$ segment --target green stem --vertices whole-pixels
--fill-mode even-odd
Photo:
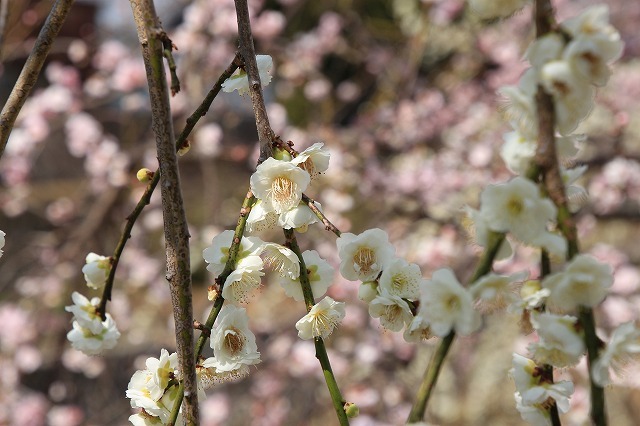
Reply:
[[[592,309],[587,307],[580,307],[579,314],[579,319],[584,331],[584,337],[587,350],[587,363],[590,381],[591,407],[591,417],[592,421],[595,426],[607,426],[607,421],[604,393],[604,389],[595,383],[592,376],[591,367],[597,361],[600,341],[595,332],[595,321]]]
[[[418,390],[416,400],[410,412],[407,423],[414,423],[421,422],[424,416],[429,399],[435,386],[444,361],[455,338],[455,332],[452,331],[442,340],[429,364],[427,368],[422,382]]]
[[[330,363],[322,337],[316,337],[314,340],[316,352],[316,358],[319,360],[325,379],[340,425],[348,425],[349,421],[344,408],[345,402],[341,394]],[[306,307],[308,313],[312,309],[315,303],[305,263],[300,249],[293,229],[285,229],[284,232],[286,240],[286,245],[297,255],[300,265],[300,281]]]

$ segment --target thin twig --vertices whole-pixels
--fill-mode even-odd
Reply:
[[[8,6],[9,0],[0,0],[0,64],[2,61],[2,54],[4,46],[5,38],[8,30],[7,26],[8,22]]]
[[[127,220],[117,245],[112,256],[112,262],[110,272],[106,282],[98,311],[100,312],[104,321],[107,302],[111,300],[111,294],[117,267],[124,248],[131,235],[131,231],[135,223],[145,206],[149,204],[152,194],[160,180],[160,171],[156,170],[151,181],[132,212],[127,216]],[[208,111],[213,101],[221,89],[222,83],[233,74],[240,64],[240,58],[236,56],[218,79],[214,86],[208,93],[195,111],[187,118],[185,126],[176,140],[176,151],[183,147],[193,129],[197,123]]]
[[[336,236],[340,237],[341,231],[332,223],[328,219],[319,209],[315,204],[314,200],[303,194],[302,196],[302,200],[312,211],[324,225],[326,230],[333,232]]]
[[[348,425],[349,421],[344,408],[345,402],[340,391],[327,354],[323,339],[317,336],[314,340],[316,352],[316,358],[319,360],[325,379],[340,425]],[[300,264],[300,281],[303,295],[307,311],[308,312],[312,309],[315,303],[305,263],[293,229],[284,229],[286,244],[297,256]]]
[[[258,162],[259,164],[272,156],[272,143],[274,139],[274,134],[269,123],[260,79],[249,16],[247,0],[235,0],[236,11],[238,26],[240,52],[244,62],[249,84],[249,89],[253,107],[259,140],[260,148],[260,156]]]
[[[162,31],[152,0],[130,0],[144,59],[149,89],[152,118],[152,127],[156,137],[156,144],[161,180],[161,189],[166,249],[167,276],[170,286],[174,317],[177,351],[184,388],[183,416],[187,425],[199,425],[199,420],[193,334],[193,315],[190,266],[189,235],[181,190],[171,113],[169,103],[169,93],[166,80],[163,58],[163,45],[156,35]]]
[[[54,40],[61,28],[72,5],[75,0],[57,0],[50,12],[37,38],[34,46],[10,94],[8,99],[0,113],[0,157],[2,157],[10,134],[18,115],[37,80],[46,58],[53,44]]]

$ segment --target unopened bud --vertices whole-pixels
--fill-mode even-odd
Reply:
[[[190,148],[191,148],[191,144],[189,140],[185,140],[181,147],[179,148],[177,152],[179,156],[182,156],[189,152]]]
[[[154,172],[147,168],[142,168],[137,172],[136,176],[139,181],[143,183],[147,183],[152,180],[154,176]]]
[[[346,402],[344,405],[344,409],[346,414],[348,418],[354,418],[358,416],[359,414],[359,407],[354,403],[350,402]]]
[[[283,149],[277,148],[273,150],[273,157],[278,160],[285,161],[291,161],[292,157],[290,153]]]

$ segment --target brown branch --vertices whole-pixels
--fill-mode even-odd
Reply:
[[[258,163],[260,163],[272,156],[272,142],[275,137],[268,120],[257,63],[250,22],[247,0],[235,0],[236,11],[238,24],[240,52],[244,62],[249,84],[249,89],[253,107],[259,140],[260,148],[260,155]]]
[[[184,397],[183,415],[186,425],[199,425],[194,349],[193,316],[191,286],[189,236],[180,183],[175,140],[169,103],[169,91],[166,80],[163,58],[163,43],[157,36],[162,30],[152,0],[130,0],[145,65],[149,89],[152,118],[152,127],[155,135],[161,181],[161,191],[166,249],[167,276],[170,286],[174,317],[177,349],[181,374],[184,385]]]
[[[313,199],[310,198],[304,194],[302,194],[302,200],[312,211],[316,216],[323,224],[325,227],[325,229],[333,233],[339,238],[342,232],[332,223],[329,220],[318,208],[315,204]]]
[[[9,0],[0,0],[0,62],[2,62],[2,53],[4,45],[5,38],[7,33],[8,13],[8,6]]]
[[[54,40],[61,28],[72,5],[75,0],[57,0],[50,12],[37,38],[34,46],[0,114],[0,157],[2,157],[10,134],[19,113],[37,80],[46,58],[53,44]]]

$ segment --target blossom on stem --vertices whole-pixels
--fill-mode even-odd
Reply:
[[[291,160],[291,163],[296,165],[309,173],[312,180],[316,179],[320,173],[324,172],[328,169],[330,154],[328,150],[323,147],[324,143],[315,143],[310,147],[299,153],[296,157]]]
[[[319,337],[325,339],[332,333],[335,328],[345,316],[345,302],[338,302],[327,296],[318,303],[314,305],[310,311],[302,318],[297,322],[295,326],[298,331],[298,336],[302,339],[307,340]]]
[[[490,238],[495,237],[492,233],[496,233],[489,229],[489,225],[483,216],[480,211],[474,209],[468,206],[465,206],[464,210],[467,215],[469,232],[477,245],[484,247],[488,247],[490,244]],[[504,238],[499,248],[495,258],[497,260],[502,260],[510,257],[513,253],[512,247],[508,240]]]
[[[279,214],[295,207],[300,203],[302,196],[302,192],[306,189],[310,182],[310,175],[304,170],[298,167],[290,162],[280,161],[270,157],[258,166],[256,170],[252,175],[250,179],[251,190],[257,198],[261,199],[266,211],[274,211]]]
[[[474,283],[469,289],[469,291],[474,299],[477,299],[480,308],[482,312],[489,313],[499,309],[503,309],[508,305],[518,300],[513,284],[521,281],[529,275],[525,272],[515,274],[506,276],[505,275],[489,274],[482,277]]]
[[[345,279],[353,281],[368,281],[375,280],[394,255],[395,249],[389,242],[387,233],[379,228],[376,228],[367,230],[360,234],[356,235],[349,233],[343,233],[336,241],[341,262],[340,267],[340,273]]]
[[[207,270],[216,275],[220,275],[223,271],[229,256],[229,252],[234,236],[234,231],[230,230],[226,230],[213,238],[210,246],[204,249],[203,254],[204,260],[208,263]],[[243,236],[241,240],[236,263],[246,256],[259,255],[262,251],[264,242],[259,237],[245,237]]]
[[[551,221],[555,220],[557,211],[552,201],[541,196],[539,188],[531,181],[523,177],[518,176],[508,182],[494,185],[488,185],[481,194],[481,208],[480,212],[490,229],[497,232],[509,232],[524,243],[536,246],[541,246],[553,254],[562,255],[566,250],[566,240],[560,236],[547,231],[547,224]]]
[[[256,232],[260,232],[274,227],[278,220],[278,216],[274,211],[270,211],[265,208],[262,200],[258,199],[253,205],[247,218],[246,225],[247,232],[251,233]]]
[[[400,258],[395,258],[388,263],[381,275],[379,281],[380,291],[386,291],[390,294],[398,296],[405,299],[414,300],[419,299],[420,289],[420,283],[423,279],[422,274],[418,265],[408,262],[404,259]]]
[[[307,275],[314,299],[324,296],[333,281],[333,269],[328,262],[321,258],[315,250],[302,252],[302,256],[307,270]],[[304,300],[303,294],[299,277],[295,279],[288,277],[284,277],[279,281],[287,296],[291,297],[300,302]]]
[[[435,271],[430,280],[423,281],[421,288],[420,309],[418,314],[422,316],[430,326],[434,335],[444,337],[452,331],[465,335],[472,333],[480,327],[480,314],[474,310],[472,296],[459,282],[451,270],[446,268]]]
[[[536,362],[543,364],[549,364],[555,367],[560,368],[568,367],[576,365],[579,361],[585,350],[585,346],[584,341],[577,329],[577,318],[572,316],[561,316],[548,313],[540,313],[535,311],[531,313],[531,322],[539,337],[538,341],[530,344],[528,348],[531,352]]]
[[[249,93],[249,86],[248,75],[244,69],[238,69],[234,74],[223,82],[222,86],[222,90],[229,93],[238,90],[239,95],[243,95]],[[260,78],[260,81],[263,87],[267,86],[270,82],[272,78],[271,73],[273,66],[273,61],[271,56],[267,55],[257,55],[256,60]]]
[[[574,310],[579,306],[594,307],[603,301],[613,283],[613,277],[611,267],[607,264],[598,261],[593,257],[585,254],[575,256],[566,266],[564,271],[558,272],[547,276],[542,282],[542,286],[550,290],[549,302],[552,306],[564,311]]]
[[[628,322],[617,327],[613,332],[607,345],[591,368],[592,377],[594,382],[601,386],[607,386],[610,382],[609,370],[612,369],[619,376],[623,374],[625,365],[632,356],[640,354],[640,331],[634,322]]]
[[[95,297],[90,300],[85,297],[81,294],[73,291],[72,296],[73,305],[64,307],[67,312],[71,312],[74,316],[74,320],[84,329],[89,329],[92,333],[97,334],[103,330],[103,326],[101,316],[97,309],[100,303],[100,298]]]
[[[163,348],[159,359],[150,356],[145,362],[147,369],[151,374],[150,380],[148,380],[147,385],[151,398],[157,400],[161,398],[164,393],[166,388],[173,377],[178,367],[178,362],[177,353],[169,354],[167,350]]]
[[[82,269],[83,274],[87,284],[90,288],[98,290],[104,287],[110,271],[111,265],[111,259],[108,257],[102,256],[92,252],[87,255],[85,260],[86,262]]]
[[[210,342],[211,347],[214,351],[214,356],[206,367],[215,367],[217,371],[224,372],[233,371],[238,369],[244,365],[252,365],[260,363],[260,354],[257,350],[255,336],[248,327],[248,317],[244,308],[236,307],[232,305],[225,305],[220,311],[217,320],[218,324],[212,331]]]
[[[106,313],[106,319],[100,323],[101,327],[99,331],[95,331],[95,327],[91,329],[83,327],[78,321],[73,321],[73,330],[67,333],[67,338],[71,343],[73,348],[81,351],[87,355],[95,355],[99,354],[105,350],[112,349],[117,344],[120,334],[112,317]]]
[[[265,243],[263,247],[264,262],[266,266],[278,273],[282,277],[287,277],[294,280],[298,278],[300,273],[300,265],[298,257],[291,249],[275,243]]]
[[[555,383],[544,375],[542,369],[532,360],[518,354],[514,353],[510,373],[515,383],[516,388],[515,397],[517,403],[516,407],[524,420],[536,425],[550,425],[549,414],[549,408],[554,401],[560,413],[566,413],[569,409],[569,399],[574,389],[573,384],[568,381],[562,381]]]
[[[225,281],[222,293],[223,298],[235,304],[243,302],[247,302],[251,292],[259,287],[261,283],[261,277],[265,275],[263,271],[264,265],[262,259],[256,255],[251,255],[243,258],[238,261],[235,269],[230,274]]]
[[[407,302],[398,295],[389,293],[386,289],[380,289],[380,293],[369,303],[369,315],[374,318],[379,318],[382,326],[386,329],[394,332],[398,332],[406,325],[410,324],[413,319],[413,315]]]
[[[318,222],[319,220],[313,211],[305,203],[301,202],[296,207],[284,212],[277,216],[277,222],[279,226],[285,229],[295,229],[300,232],[305,232],[310,224]],[[315,202],[316,207],[321,208],[320,203]]]

